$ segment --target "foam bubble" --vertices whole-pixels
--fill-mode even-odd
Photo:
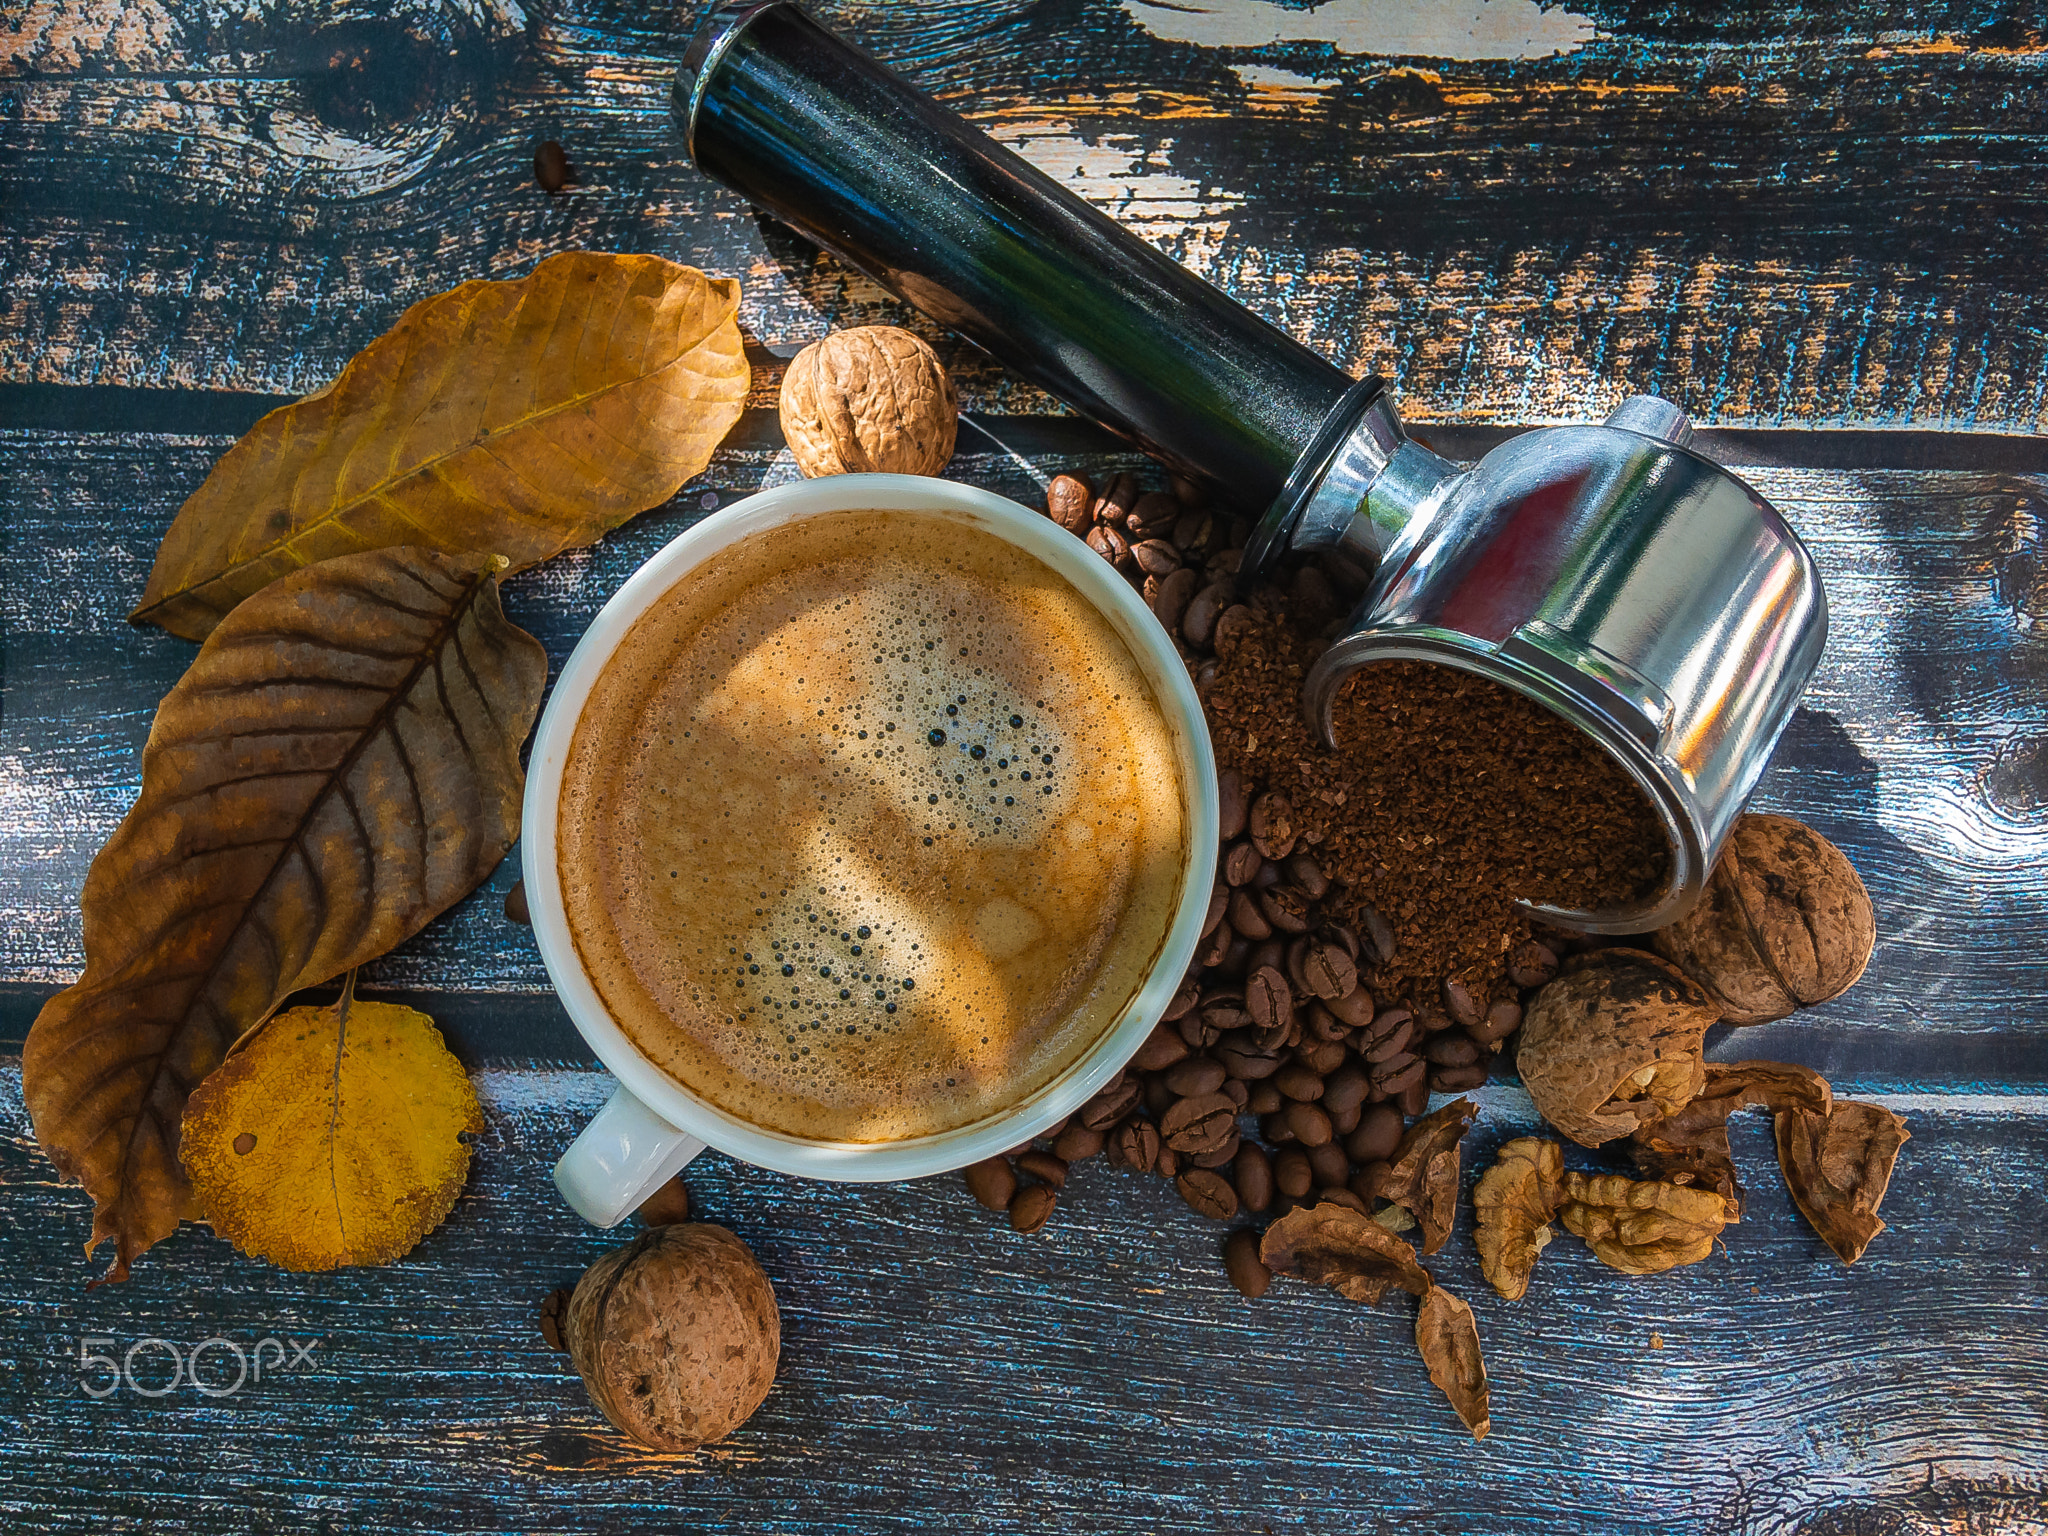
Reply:
[[[1179,897],[1184,829],[1171,737],[1131,652],[1095,610],[1048,567],[995,538],[906,513],[865,512],[812,519],[725,553],[643,617],[608,666],[576,731],[562,790],[560,855],[572,932],[606,1004],[642,1050],[685,1084],[745,1119],[809,1138],[866,1141],[928,1134],[983,1118],[1053,1078],[1099,1036],[1145,978]]]

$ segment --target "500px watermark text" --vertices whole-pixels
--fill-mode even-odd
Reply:
[[[321,1340],[301,1341],[265,1336],[248,1345],[219,1335],[188,1345],[155,1336],[134,1340],[119,1354],[106,1352],[120,1343],[114,1336],[85,1336],[79,1341],[80,1388],[91,1398],[107,1398],[124,1388],[144,1398],[165,1398],[183,1383],[205,1397],[230,1397],[248,1385],[260,1383],[267,1371],[274,1377],[312,1364],[312,1353]]]

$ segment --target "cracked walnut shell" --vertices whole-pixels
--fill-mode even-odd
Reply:
[[[1585,954],[1539,992],[1526,1011],[1517,1058],[1518,1070],[1540,1113],[1550,1124],[1583,1145],[1594,1146],[1631,1134],[1642,1125],[1666,1118],[1691,1101],[1705,1084],[1700,1040],[1718,1012],[1706,991],[1664,960],[1641,950],[1614,948]]]
[[[1715,1239],[1734,1216],[1730,1204],[1715,1192],[1656,1181],[1636,1181],[1619,1174],[1590,1175],[1571,1171],[1564,1175],[1560,1220],[1566,1229],[1586,1241],[1600,1260],[1625,1274],[1646,1275],[1697,1262],[1711,1255]]]
[[[953,455],[959,418],[956,388],[930,346],[912,333],[895,327],[871,326],[836,332],[803,349],[787,369],[780,392],[780,418],[786,440],[803,474],[813,478],[845,473],[886,472],[932,476],[943,470]]]
[[[1654,948],[1716,996],[1723,1019],[1736,1024],[1768,1023],[1841,994],[1863,974],[1875,944],[1873,903],[1851,863],[1830,841],[1794,819],[1751,813],[1738,822],[1712,872],[1705,893],[1691,913],[1652,936]]]
[[[1560,1143],[1526,1136],[1503,1144],[1496,1162],[1481,1175],[1473,1194],[1476,1222],[1475,1241],[1479,1251],[1482,1274],[1506,1300],[1519,1300],[1526,1292],[1534,1264],[1554,1235],[1549,1225],[1563,1200],[1562,1149]]]

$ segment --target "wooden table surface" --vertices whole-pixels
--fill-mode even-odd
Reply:
[[[1083,1165],[1045,1233],[1020,1240],[944,1178],[876,1189],[805,1184],[706,1156],[689,1175],[702,1212],[737,1229],[775,1277],[785,1318],[783,1375],[734,1440],[693,1460],[641,1455],[605,1428],[531,1321],[536,1302],[612,1245],[562,1207],[547,1170],[606,1089],[501,902],[513,869],[365,975],[365,991],[426,1006],[479,1077],[491,1125],[454,1217],[400,1264],[305,1278],[268,1269],[194,1227],[147,1255],[129,1284],[86,1291],[87,1203],[36,1152],[12,1059],[0,1077],[0,1524],[10,1530],[1443,1532],[2048,1533],[2048,551],[2048,22],[2017,0],[1686,5],[1663,0],[855,0],[817,8],[1061,181],[1353,371],[1383,370],[1441,450],[1475,454],[1516,426],[1596,416],[1632,390],[1667,394],[1810,540],[1836,612],[1835,636],[1757,802],[1808,818],[1851,853],[1876,897],[1881,939],[1867,979],[1839,1002],[1711,1048],[1809,1063],[1911,1122],[1880,1239],[1843,1269],[1786,1203],[1760,1116],[1735,1130],[1753,1199],[1722,1255],[1669,1276],[1631,1281],[1560,1243],[1517,1305],[1483,1288],[1464,1217],[1438,1273],[1476,1308],[1493,1380],[1494,1434],[1473,1445],[1421,1374],[1404,1319],[1285,1282],[1253,1306],[1224,1283],[1219,1238],[1162,1185]],[[77,896],[88,860],[132,800],[150,714],[192,649],[124,622],[169,517],[235,436],[280,399],[315,388],[417,297],[570,247],[652,251],[743,280],[754,406],[702,479],[602,544],[510,582],[506,607],[561,659],[624,574],[697,516],[794,474],[771,409],[784,359],[834,325],[907,318],[886,296],[695,175],[670,137],[668,79],[700,9],[593,0],[30,0],[0,14],[0,1048],[81,968]],[[951,475],[1028,498],[1059,468],[1133,465],[1108,440],[919,320],[958,372],[971,421]],[[174,1387],[163,1347],[219,1338],[257,1346],[265,1374],[222,1396]],[[1489,1085],[1470,1157],[1537,1123],[1519,1087]],[[564,143],[580,182],[551,197],[530,176],[538,139]],[[132,1352],[131,1387],[83,1360]],[[212,1345],[204,1381],[232,1382],[230,1351]]]

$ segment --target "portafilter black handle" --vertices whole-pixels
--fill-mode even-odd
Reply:
[[[1257,514],[1274,502],[1306,456],[1319,462],[1371,390],[1132,234],[789,3],[722,5],[693,39],[675,84],[676,118],[697,166],[1085,415],[1185,473],[1209,480],[1230,502]]]

